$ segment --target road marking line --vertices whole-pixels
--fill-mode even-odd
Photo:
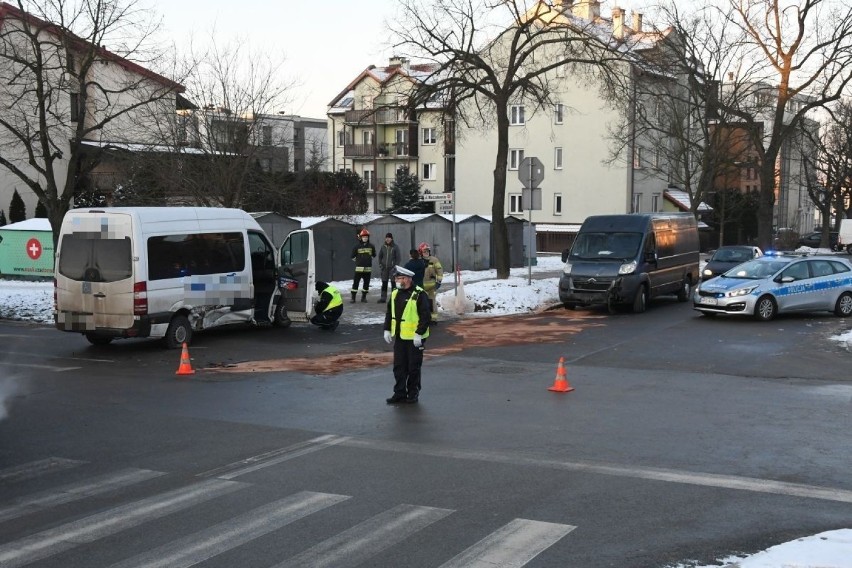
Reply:
[[[454,512],[453,510],[402,504],[382,513],[338,534],[273,567],[276,568],[300,568],[306,566],[313,568],[347,568],[360,565],[376,554],[406,539],[411,535],[444,518]]]
[[[50,356],[45,356],[44,354],[19,351],[0,351],[0,353],[11,355],[18,357],[23,356],[27,356],[44,360],[66,360],[92,362],[100,362],[113,363],[117,360],[109,359],[74,357]],[[4,337],[1,334],[0,337]]]
[[[16,500],[14,504],[0,508],[0,522],[59,505],[75,501],[92,496],[107,493],[116,489],[165,475],[166,473],[141,469],[130,468],[115,473],[41,492]]]
[[[72,370],[78,370],[82,367],[62,367],[47,365],[35,364],[19,363],[7,362],[3,362],[3,366],[18,367],[51,370],[59,372],[67,371]]]
[[[253,510],[227,521],[115,564],[110,568],[187,568],[276,530],[316,512],[346,500],[350,496],[304,491]]]
[[[215,477],[221,479],[231,479],[268,467],[345,442],[350,438],[336,435],[324,435],[302,442],[255,456],[198,474],[197,477]]]
[[[520,568],[576,528],[576,526],[520,519],[515,519],[442,565],[440,568]]]
[[[512,465],[542,467],[562,470],[601,474],[613,476],[747,491],[852,503],[852,490],[839,489],[765,479],[716,474],[702,473],[660,468],[622,466],[580,461],[563,461],[491,452],[444,449],[397,442],[349,438],[343,442],[346,446],[449,458],[473,460]]]
[[[16,568],[59,553],[139,525],[145,522],[162,517],[245,487],[244,483],[212,479],[198,482],[192,485],[107,510],[76,521],[64,524],[0,546],[0,565],[4,568]]]
[[[35,477],[53,472],[62,470],[78,466],[88,462],[62,458],[51,457],[7,468],[0,471],[0,481],[5,482],[14,482]]]

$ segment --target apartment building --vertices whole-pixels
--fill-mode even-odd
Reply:
[[[328,105],[329,160],[334,171],[349,170],[361,176],[367,184],[369,213],[383,212],[392,207],[389,190],[398,170],[404,168],[418,176],[423,193],[439,193],[453,189],[454,165],[454,147],[453,124],[440,104],[428,104],[416,109],[408,108],[409,95],[435,70],[428,64],[411,64],[406,58],[392,57],[386,67],[370,66],[349,83]]]
[[[0,108],[5,124],[0,130],[0,153],[8,165],[0,165],[0,209],[6,209],[16,188],[23,199],[28,216],[32,216],[38,200],[35,194],[13,169],[17,169],[32,180],[42,184],[46,175],[54,176],[60,193],[66,183],[69,162],[74,156],[100,164],[91,175],[96,176],[109,168],[105,151],[110,148],[129,150],[161,144],[164,125],[173,124],[183,86],[106,49],[86,42],[59,26],[39,19],[11,4],[0,2],[0,41],[5,55],[0,56]],[[43,146],[37,143],[21,143],[20,133],[38,132],[49,139],[49,159],[43,153]],[[33,34],[38,38],[40,60],[33,59],[25,65],[15,61],[11,54],[25,53],[34,58],[31,40]],[[37,111],[40,102],[47,103],[46,124],[37,123],[42,114]],[[84,129],[81,144],[72,148],[79,125]],[[49,174],[38,170],[52,159]],[[36,81],[41,81],[42,94],[36,94]]]

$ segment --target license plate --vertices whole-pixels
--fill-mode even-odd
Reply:
[[[700,297],[699,300],[699,304],[708,305],[718,305],[718,303],[717,299],[713,298],[705,297]]]

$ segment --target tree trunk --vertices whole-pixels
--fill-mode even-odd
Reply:
[[[764,250],[773,249],[773,223],[775,196],[775,186],[776,182],[775,171],[775,157],[767,153],[764,157],[761,167],[760,192],[759,196],[757,217],[758,227],[758,246]]]
[[[492,220],[494,255],[497,275],[497,279],[507,279],[510,274],[510,261],[508,235],[505,217],[505,198],[507,175],[508,139],[509,124],[507,102],[499,101],[494,105],[497,116],[497,134],[498,142],[493,177],[493,184]]]

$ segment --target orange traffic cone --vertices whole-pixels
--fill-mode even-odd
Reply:
[[[550,391],[557,392],[569,392],[575,390],[568,382],[566,372],[564,366],[564,357],[560,357],[558,364],[556,376],[553,385],[547,389]]]
[[[190,375],[195,373],[191,366],[190,357],[187,344],[184,342],[182,346],[182,350],[179,367],[175,375]]]

